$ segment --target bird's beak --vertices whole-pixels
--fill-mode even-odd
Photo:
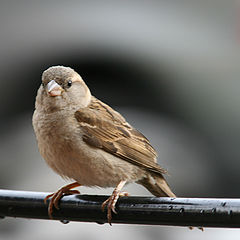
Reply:
[[[63,90],[63,88],[57,83],[53,80],[51,80],[47,85],[47,89],[48,93],[51,97],[60,96],[62,94]]]

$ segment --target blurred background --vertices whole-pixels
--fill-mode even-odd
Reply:
[[[0,188],[21,190],[44,191],[53,191],[67,183],[49,169],[38,152],[31,122],[36,93],[40,84],[42,71],[51,66],[58,65],[70,66],[80,73],[94,95],[123,114],[129,122],[149,138],[159,154],[158,162],[169,171],[168,181],[175,194],[184,197],[240,197],[239,185],[240,153],[240,107],[239,52],[240,30],[240,3],[234,0],[170,1],[65,1],[1,0],[0,5],[0,136]],[[112,225],[114,226],[80,223],[71,223],[66,225],[53,221],[14,219],[5,219],[0,221],[0,239],[80,239],[109,239],[184,239],[240,239],[240,230],[208,229],[204,232],[177,227]],[[144,188],[135,184],[126,186],[131,195],[150,195]],[[91,189],[82,187],[81,192],[87,194],[110,194],[112,189]]]

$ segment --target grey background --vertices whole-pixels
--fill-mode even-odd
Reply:
[[[67,183],[48,168],[38,152],[31,123],[36,92],[40,84],[41,72],[52,65],[63,65],[72,67],[80,73],[94,95],[122,113],[130,123],[145,134],[159,153],[159,163],[169,171],[168,182],[178,196],[191,197],[239,197],[240,140],[239,49],[240,34],[239,15],[240,3],[236,1],[211,0],[195,1],[185,1],[0,1],[0,8],[0,139],[0,188],[39,191],[53,191]],[[197,230],[190,231],[186,228],[177,227],[106,225],[101,226],[85,223],[71,223],[63,226],[60,222],[17,219],[5,219],[0,222],[0,239],[106,239],[110,238],[119,239],[208,239],[239,239],[240,234],[239,230],[208,229],[203,233]],[[126,189],[133,195],[150,195],[143,187],[136,185],[129,185]],[[92,189],[80,188],[82,193],[109,194],[113,189]]]

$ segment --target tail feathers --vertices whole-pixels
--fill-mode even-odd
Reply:
[[[138,183],[142,185],[146,188],[154,195],[158,197],[176,197],[176,195],[172,192],[165,179],[162,175],[157,175],[149,174],[147,177],[139,181]]]
[[[165,179],[162,175],[159,174],[157,175],[150,174],[145,178],[137,182],[142,185],[146,188],[154,195],[158,197],[176,197],[176,195],[172,192]],[[197,227],[202,231],[204,231],[205,230],[201,227]],[[189,227],[190,230],[194,229],[192,228],[194,227]]]

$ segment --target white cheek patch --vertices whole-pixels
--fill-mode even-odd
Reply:
[[[62,87],[53,80],[52,80],[47,84],[47,88],[48,92],[50,92],[55,88],[60,88]]]

